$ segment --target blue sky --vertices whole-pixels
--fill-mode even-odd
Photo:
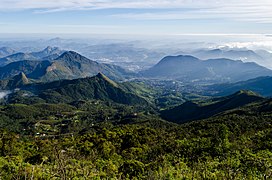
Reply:
[[[201,34],[272,34],[272,0],[208,0],[137,0],[133,1],[123,0],[30,0],[0,0],[0,33],[65,33],[69,34],[73,33],[84,34],[128,34],[151,35]]]

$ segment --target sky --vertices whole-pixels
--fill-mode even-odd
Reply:
[[[272,0],[136,0],[132,1],[126,0],[0,0],[0,33],[25,33],[88,34],[97,34],[160,35],[165,35],[196,34],[200,35],[211,34],[230,34],[234,35],[247,34],[272,34]]]

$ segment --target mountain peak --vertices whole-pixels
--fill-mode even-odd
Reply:
[[[28,84],[29,82],[29,81],[26,75],[22,72],[21,72],[17,75],[16,79],[19,80],[24,84]],[[15,77],[14,76],[14,78],[15,78]]]
[[[42,51],[48,53],[49,53],[57,49],[57,47],[54,47],[48,46]]]
[[[54,52],[55,51],[61,51],[60,48],[56,47],[48,46],[43,50],[43,52],[50,53]]]
[[[57,47],[47,46],[46,48],[41,50],[42,51],[34,52],[30,53],[30,54],[38,59],[45,59],[43,58],[47,59],[46,58],[50,59],[50,57],[54,57],[54,59],[63,53],[63,49],[62,51],[61,49]]]
[[[174,58],[179,60],[190,59],[197,60],[199,59],[195,57],[190,55],[178,55],[176,56],[167,56],[163,59],[172,58]]]
[[[65,58],[70,57],[68,58],[74,57],[72,58],[77,57],[84,57],[78,53],[74,51],[67,51],[65,52],[61,55],[60,55],[58,59],[63,58]]]
[[[62,54],[64,55],[80,55],[80,54],[74,51],[67,51]]]
[[[94,62],[92,61],[84,56],[83,56],[80,54],[74,51],[67,51],[65,52],[56,59],[56,61],[63,60],[61,61],[72,62],[87,63]]]
[[[149,69],[144,71],[143,70],[143,75],[148,77],[165,78],[178,78],[179,75],[184,77],[184,76],[187,72],[191,72],[191,70],[193,67],[197,67],[197,65],[202,61],[197,58],[189,55],[180,55],[176,56],[166,56],[155,65]]]
[[[52,46],[48,46],[43,50],[50,51],[54,48]]]
[[[107,78],[103,73],[99,72],[96,76],[100,78]]]
[[[64,80],[46,83],[34,83],[30,86],[21,86],[23,90],[30,90],[35,89],[35,94],[39,97],[43,99],[48,102],[53,103],[58,102],[56,103],[64,102],[69,103],[80,100],[86,101],[87,100],[92,100],[97,99],[95,100],[111,101],[122,104],[126,104],[135,105],[137,104],[142,105],[146,105],[149,103],[145,99],[141,97],[136,94],[132,93],[125,88],[121,88],[121,85],[116,88],[117,84],[110,80],[104,75],[102,73],[98,73],[96,76],[92,77],[83,78],[70,80]],[[48,92],[49,92],[48,96],[43,96]],[[60,94],[56,92],[62,92]]]
[[[115,87],[118,87],[118,84],[110,79],[105,75],[103,73],[99,72],[96,76],[98,78],[108,82],[109,83]]]
[[[31,53],[41,58],[44,57],[51,55],[56,54],[60,55],[63,51],[58,47],[47,46],[46,48],[41,51],[33,53]]]
[[[235,96],[240,95],[254,96],[260,96],[260,95],[250,90],[240,90],[238,91],[232,95],[237,95]]]
[[[12,78],[7,80],[6,88],[16,88],[24,86],[24,85],[29,84],[29,81],[25,74],[22,72],[21,72]]]
[[[199,59],[193,56],[187,55],[180,55],[176,56],[167,56],[162,59],[159,63],[160,64],[168,63],[179,62],[184,62],[188,61],[190,62],[199,61]]]

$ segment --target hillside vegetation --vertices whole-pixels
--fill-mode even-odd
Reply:
[[[122,109],[129,114],[117,123],[116,117],[112,117],[110,121],[93,122],[88,125],[83,123],[90,123],[90,119],[86,119],[80,114],[86,104],[79,109],[69,105],[58,106],[38,105],[33,106],[15,105],[4,107],[0,110],[11,118],[27,118],[31,117],[35,119],[49,116],[54,116],[53,111],[57,112],[62,111],[62,116],[57,116],[60,120],[55,119],[39,121],[34,125],[30,126],[25,124],[31,122],[20,123],[32,128],[23,130],[27,132],[34,131],[32,136],[15,133],[11,133],[1,129],[0,138],[0,176],[4,179],[18,179],[36,177],[33,179],[67,179],[72,178],[95,179],[105,179],[109,178],[118,179],[267,179],[271,178],[272,153],[271,106],[271,100],[261,103],[230,111],[212,118],[181,125],[168,123],[153,115],[130,114],[129,109]],[[103,108],[102,112],[111,114],[119,111],[113,108],[107,110]],[[45,108],[50,110],[41,113],[38,108]],[[31,109],[30,113],[25,113],[26,109]],[[85,130],[80,130],[80,127],[85,127]],[[64,112],[75,112],[70,114]],[[14,126],[9,129],[13,131]],[[12,116],[9,112],[14,112]]]
[[[39,74],[44,67],[40,63],[45,61],[16,61],[0,68],[0,75],[6,76],[4,70],[15,75],[1,80],[0,123],[0,179],[18,179],[45,180],[58,179],[62,180],[71,179],[149,179],[155,180],[180,179],[253,179],[272,179],[272,100],[257,94],[268,86],[266,82],[271,81],[268,77],[242,82],[236,87],[236,83],[212,86],[205,80],[203,84],[168,79],[164,80],[154,79],[134,79],[121,82],[115,81],[124,72],[117,66],[96,63],[74,52],[66,52],[52,60],[46,61],[50,64],[50,68],[45,68],[45,74]],[[165,63],[172,66],[178,61],[183,65],[190,61],[200,62],[197,58],[179,57],[166,58],[159,63],[159,67]],[[30,56],[42,57],[52,52],[61,53],[58,49],[48,49]],[[239,61],[223,60],[227,64],[235,67],[246,65]],[[257,93],[247,88],[257,83],[261,84]],[[248,63],[245,67],[256,70],[256,64]],[[265,73],[271,73],[261,67],[257,66],[257,70]],[[19,69],[26,66],[17,66],[12,63],[17,63],[25,65],[29,64],[26,69]],[[208,69],[208,77],[213,73],[212,69]],[[41,77],[37,79],[31,78],[31,74]],[[225,89],[226,96],[218,96]],[[254,71],[247,76],[255,75],[258,71]],[[155,71],[166,75],[168,72]],[[215,88],[221,86],[221,91]],[[239,88],[245,86],[245,91]],[[207,88],[207,94],[203,93]],[[97,74],[91,77],[92,73]]]

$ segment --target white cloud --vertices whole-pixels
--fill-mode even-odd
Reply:
[[[127,0],[0,0],[0,11],[23,10],[32,10],[37,13],[46,13],[71,10],[83,10],[106,9],[118,8],[122,9],[126,9],[130,8],[135,9],[146,9],[145,13],[114,14],[113,17],[124,18],[152,20],[190,19],[228,19],[240,21],[249,21],[261,23],[272,23],[272,0],[245,0],[241,1],[235,0],[133,0],[135,1]],[[149,11],[149,9],[160,9],[165,11],[158,11],[160,12]]]
[[[0,3],[0,7],[2,10],[9,9],[65,9],[63,8],[71,9],[69,8],[74,9],[80,8],[78,9],[91,8],[95,9],[118,8],[173,8],[187,6],[188,4],[192,4],[192,2],[196,2],[199,4],[204,4],[202,3],[198,3],[202,1],[186,0],[134,0],[136,1],[124,0],[121,1],[117,0],[1,0]],[[211,2],[211,0],[209,0],[205,2]]]
[[[259,2],[249,0],[241,2],[233,1],[232,0],[228,1],[213,1],[211,0],[205,4],[201,3],[196,3],[200,1],[191,1],[192,3],[185,3],[184,6],[174,6],[178,9],[173,9],[171,10],[167,9],[167,11],[161,12],[130,13],[124,14],[117,14],[113,15],[114,17],[134,19],[135,20],[178,20],[211,19],[231,20],[240,21],[244,21],[262,23],[272,23],[272,1],[262,0],[257,1]],[[184,8],[191,8],[187,10],[179,9],[177,7]]]
[[[244,0],[243,2],[239,2],[232,0],[133,0],[135,1],[127,0],[0,0],[0,9],[4,10],[7,9],[68,9],[97,9],[120,8],[143,8],[147,9],[164,8],[162,9],[169,8],[208,8],[225,7],[225,6],[234,8],[249,7],[254,7],[268,9],[267,5],[271,6],[272,2],[269,0]]]

